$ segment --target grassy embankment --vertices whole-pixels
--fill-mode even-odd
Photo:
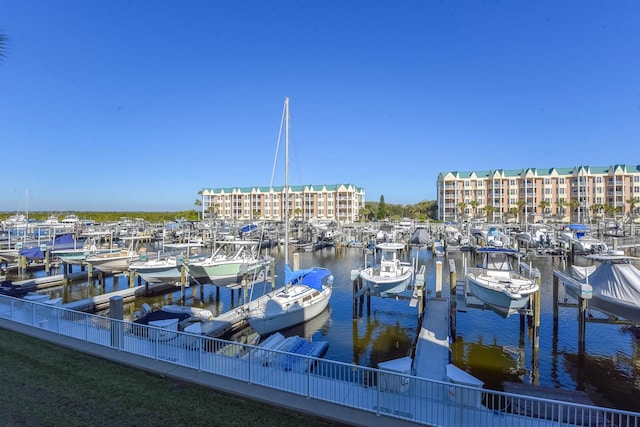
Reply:
[[[335,426],[335,424],[312,417],[287,411],[264,404],[235,397],[198,386],[164,379],[157,376],[6,330],[0,328],[0,364],[3,374],[0,383],[0,417],[4,426],[192,426],[204,425],[209,426]]]

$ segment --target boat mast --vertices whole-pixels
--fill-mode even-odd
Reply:
[[[289,154],[289,98],[285,97],[285,171],[285,186],[284,190],[285,204],[285,210],[284,214],[285,224],[285,234],[284,257],[285,266],[288,265],[288,253],[289,231],[289,187],[288,183],[289,171],[288,172],[289,162],[288,158]]]

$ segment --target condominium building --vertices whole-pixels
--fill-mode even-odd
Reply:
[[[247,187],[213,188],[200,190],[203,216],[207,214],[212,217],[230,220],[266,220],[279,221],[284,219],[285,193],[285,186],[276,187]],[[357,220],[361,209],[365,207],[365,190],[352,184],[338,184],[336,185],[311,185],[289,186],[289,218],[296,218],[307,221],[316,220],[334,220],[343,223],[351,223]]]
[[[518,170],[498,170],[462,172],[442,172],[438,175],[437,192],[438,220],[447,221],[464,221],[473,218],[483,218],[490,222],[528,221],[533,222],[545,219],[551,219],[561,222],[588,222],[599,219],[615,217],[638,221],[640,201],[640,165],[615,165],[603,167],[577,166],[569,168],[552,168],[546,169],[530,168]]]

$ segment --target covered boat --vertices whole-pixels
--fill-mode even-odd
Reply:
[[[612,316],[628,320],[640,324],[640,270],[631,262],[640,258],[627,256],[621,251],[610,251],[605,254],[593,254],[586,257],[601,262],[596,268],[584,267],[572,267],[572,276],[577,279],[578,283],[590,285],[592,292],[591,297],[588,301],[588,307]],[[566,293],[575,298],[578,294],[578,286],[575,281],[564,280]]]

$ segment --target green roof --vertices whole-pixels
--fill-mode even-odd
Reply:
[[[199,194],[206,192],[217,194],[226,193],[224,194],[239,193],[246,194],[254,192],[264,193],[275,192],[280,192],[284,191],[284,185],[279,186],[265,187],[231,187],[205,188],[201,189]],[[325,189],[328,191],[337,191],[339,187],[343,186],[347,188],[352,188],[355,192],[360,192],[364,191],[364,188],[356,186],[353,184],[325,184],[321,185],[289,185],[290,190],[295,192],[314,191],[321,191]]]
[[[479,178],[486,178],[496,173],[509,177],[517,177],[524,173],[532,172],[535,176],[550,176],[554,171],[559,175],[571,175],[583,167],[588,173],[595,174],[609,174],[615,169],[620,168],[627,173],[640,173],[640,165],[631,165],[617,164],[619,165],[601,166],[594,166],[594,167],[583,165],[564,168],[550,167],[552,168],[535,168],[511,169],[509,170],[501,169],[478,171],[467,171],[463,172],[457,171],[450,171],[440,172],[437,176],[443,177],[449,174],[453,175],[458,179],[468,179],[474,174]]]

